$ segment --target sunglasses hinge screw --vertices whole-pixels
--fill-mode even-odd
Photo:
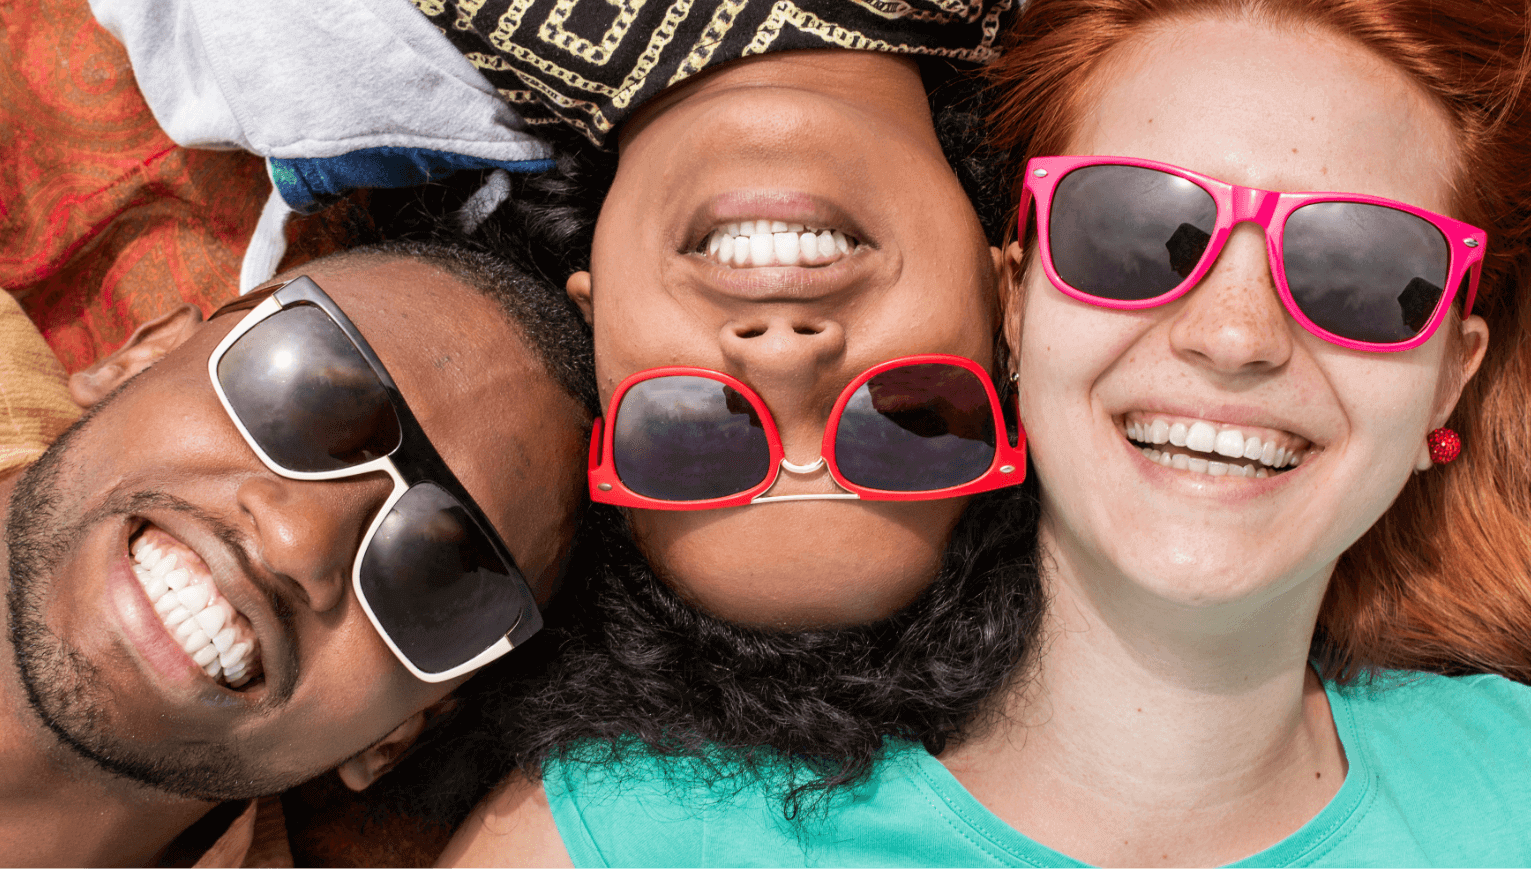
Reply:
[[[602,491],[609,491],[613,488],[612,484],[608,483],[600,483],[597,488]]]

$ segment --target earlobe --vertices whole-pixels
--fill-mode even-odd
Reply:
[[[336,769],[338,777],[351,791],[360,792],[372,785],[402,760],[432,720],[456,706],[455,698],[449,695],[430,706],[415,713],[370,747],[341,763]]]
[[[192,336],[203,322],[202,312],[195,306],[187,304],[141,325],[120,348],[70,377],[69,388],[74,402],[84,408],[92,406],[129,379],[145,369]]]
[[[568,296],[580,310],[587,324],[593,324],[592,283],[590,271],[579,271],[570,276],[566,282],[566,292]]]

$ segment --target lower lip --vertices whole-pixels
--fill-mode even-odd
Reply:
[[[128,555],[125,551],[113,564],[109,572],[109,585],[111,598],[118,611],[123,632],[135,648],[140,658],[163,679],[171,683],[200,688],[213,686],[206,674],[174,640],[159,618],[134,572]]]

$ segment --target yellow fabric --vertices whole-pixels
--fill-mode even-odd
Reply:
[[[35,460],[81,413],[69,396],[66,373],[38,330],[8,292],[0,291],[0,477]]]

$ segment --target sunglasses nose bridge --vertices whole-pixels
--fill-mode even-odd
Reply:
[[[1256,223],[1268,229],[1279,199],[1279,193],[1253,188],[1234,186],[1232,196],[1232,208],[1231,223],[1236,224],[1247,221]]]

